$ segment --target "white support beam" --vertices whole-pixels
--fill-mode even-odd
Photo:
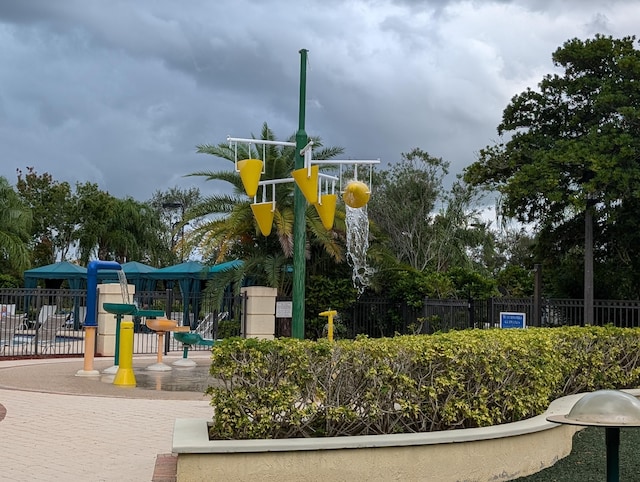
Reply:
[[[226,140],[230,143],[240,143],[260,145],[272,145],[288,147],[295,147],[296,145],[295,143],[291,142],[266,140],[250,138],[237,138],[228,136]]]

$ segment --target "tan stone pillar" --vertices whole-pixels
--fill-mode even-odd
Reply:
[[[246,321],[245,334],[246,338],[274,339],[275,335],[275,309],[276,305],[277,289],[273,288],[258,286],[247,287],[241,288],[241,293],[246,293],[247,297],[245,316]]]
[[[123,303],[123,299],[121,287],[119,283],[108,283],[104,284],[98,284],[97,305],[97,322],[98,326],[96,354],[100,356],[115,356],[116,328],[117,323],[116,315],[105,311],[103,307],[103,303]],[[128,284],[128,291],[131,301],[135,292],[135,285]],[[120,321],[133,321],[132,315],[124,315]]]

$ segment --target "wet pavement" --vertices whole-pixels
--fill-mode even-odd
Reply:
[[[209,375],[210,354],[204,351],[202,354],[190,353],[189,358],[198,364],[193,368],[180,368],[172,367],[172,371],[162,372],[149,371],[145,369],[156,362],[156,357],[135,357],[133,361],[134,374],[136,379],[136,387],[117,386],[112,384],[114,375],[102,374],[98,377],[79,377],[75,375],[83,366],[83,359],[51,359],[0,361],[0,388],[25,390],[64,394],[122,397],[132,398],[175,399],[203,400],[205,388],[215,382]],[[93,368],[101,372],[113,365],[113,358],[95,358]],[[180,357],[165,357],[164,362],[169,366]]]
[[[212,382],[209,376],[209,367],[208,366],[198,366],[190,368],[179,368],[173,367],[172,371],[147,371],[144,367],[134,368],[134,374],[137,388],[147,390],[176,392],[181,391],[203,393]],[[103,375],[99,378],[102,383],[112,384],[116,375]]]

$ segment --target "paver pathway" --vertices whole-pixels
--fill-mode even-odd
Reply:
[[[21,369],[6,369],[8,362],[0,362],[0,404],[4,409],[0,408],[0,480],[6,481],[115,482],[125,481],[146,482],[152,479],[157,455],[171,453],[173,426],[176,418],[208,418],[213,413],[207,399],[198,394],[191,394],[191,399],[153,399],[158,392],[120,387],[125,395],[134,391],[145,398],[75,395],[20,390],[13,388],[19,381]],[[50,370],[52,374],[77,369],[81,361],[63,363],[54,361],[39,372]],[[70,387],[58,387],[61,392],[71,391],[76,386],[86,386],[90,381],[64,378]]]

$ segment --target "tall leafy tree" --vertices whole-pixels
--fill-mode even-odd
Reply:
[[[59,259],[65,260],[70,256],[73,248],[76,234],[76,204],[77,200],[72,192],[70,183],[55,181],[50,173],[38,174],[33,167],[27,167],[26,173],[19,169],[17,171],[18,179],[16,185],[19,195],[31,210],[33,217],[30,246],[32,251],[31,255],[33,264],[37,266],[54,263]]]
[[[186,221],[185,213],[201,201],[200,190],[196,187],[182,189],[176,186],[164,191],[155,191],[148,202],[156,211],[164,228],[160,234],[160,238],[167,248],[167,254],[171,255],[162,260],[162,264],[167,265],[190,259],[194,249],[186,240],[186,234],[196,227],[197,220]]]
[[[400,161],[391,165],[389,169],[380,171],[376,177],[374,191],[369,204],[369,216],[383,234],[388,248],[400,262],[420,271],[425,270],[443,272],[454,266],[470,267],[473,263],[469,250],[483,242],[485,235],[478,213],[473,206],[475,192],[460,182],[456,182],[449,192],[444,188],[443,181],[448,172],[449,163],[430,155],[418,147],[407,153],[402,153]]]
[[[0,266],[16,274],[30,267],[29,248],[28,244],[31,231],[32,214],[29,208],[20,198],[6,178],[0,176]]]
[[[541,243],[547,246],[544,260],[549,271],[564,264],[556,257],[551,257],[549,253],[568,253],[570,248],[579,253],[582,248],[568,245],[563,240],[577,240],[582,225],[587,236],[591,219],[596,233],[594,251],[597,267],[613,270],[633,282],[618,285],[634,286],[635,293],[616,293],[627,297],[640,295],[640,241],[635,216],[628,216],[640,203],[640,82],[640,52],[634,47],[635,36],[618,39],[598,35],[587,40],[572,39],[556,50],[552,57],[554,65],[565,72],[546,75],[535,90],[530,88],[514,97],[504,111],[497,133],[511,137],[508,141],[481,150],[477,161],[466,170],[465,179],[470,183],[499,191],[504,214],[527,223],[535,223],[540,229]],[[589,242],[582,245],[589,250]]]
[[[250,207],[252,200],[246,196],[240,176],[233,167],[236,156],[235,150],[225,142],[217,145],[198,145],[198,152],[212,155],[231,162],[231,169],[217,171],[211,170],[196,172],[189,175],[205,177],[208,181],[224,181],[230,188],[205,198],[186,213],[186,221],[199,220],[198,225],[190,233],[190,242],[203,253],[205,258],[220,261],[232,258],[244,259],[243,271],[251,275],[254,281],[278,288],[281,294],[289,294],[291,289],[291,268],[293,249],[293,183],[276,184],[276,206],[273,232],[267,237],[261,235]],[[306,212],[307,252],[311,253],[313,247],[319,247],[318,251],[327,254],[336,262],[344,260],[344,250],[336,230],[328,231],[324,228],[313,206],[309,206]],[[294,147],[267,145],[264,150],[265,164],[263,179],[287,179],[294,167]],[[314,150],[314,159],[330,159],[342,152],[342,148],[322,148],[320,140],[315,138],[316,146],[321,146]],[[275,141],[275,135],[265,122],[259,139]],[[253,157],[246,146],[238,145],[238,160]],[[344,222],[344,216],[336,215],[336,225]]]
[[[114,260],[120,262],[134,260],[153,264],[163,247],[160,237],[162,226],[156,211],[150,204],[137,201],[131,198],[118,199],[99,189],[94,183],[77,184],[78,202],[78,245],[81,261],[86,264],[91,259]]]

